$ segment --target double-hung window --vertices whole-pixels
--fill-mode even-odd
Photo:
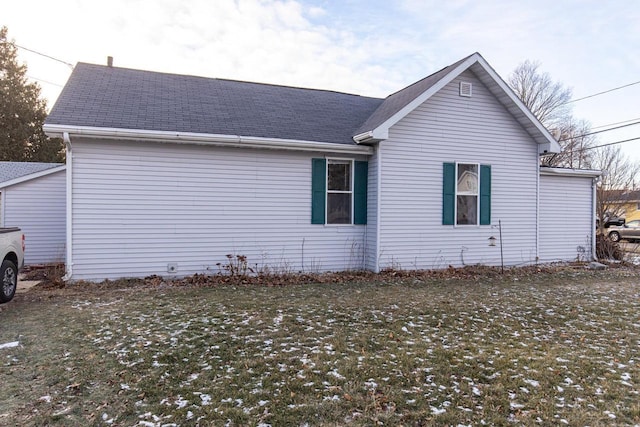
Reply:
[[[472,163],[443,163],[443,225],[489,225],[491,221],[491,166]]]
[[[477,164],[466,164],[458,163],[457,168],[456,193],[456,224],[461,225],[473,225],[478,224],[479,194],[479,176]]]
[[[368,165],[367,161],[356,161],[348,159],[333,159],[317,158],[312,160],[312,224],[366,224],[367,208],[367,185]]]
[[[327,191],[326,218],[327,224],[352,224],[352,197],[353,193],[352,186],[352,160],[330,160],[327,161]]]

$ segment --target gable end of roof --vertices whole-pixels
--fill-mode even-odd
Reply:
[[[471,69],[496,97],[535,140],[538,145],[540,154],[557,153],[561,151],[560,145],[514,93],[504,81],[486,61],[480,54],[477,52],[389,96],[356,132],[353,138],[356,143],[367,143],[380,141],[388,138],[390,128],[407,115],[430,98],[467,69]]]

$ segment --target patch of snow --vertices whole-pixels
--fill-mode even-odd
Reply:
[[[211,396],[207,394],[200,394],[200,397],[202,401],[202,405],[210,405],[211,403]]]
[[[178,399],[175,402],[178,408],[183,408],[187,406],[188,402],[188,401],[183,398],[181,397],[183,396],[178,395]]]
[[[13,341],[15,342],[10,342],[2,344],[0,344],[0,349],[11,348],[13,348],[19,346],[19,341]]]
[[[446,412],[446,409],[444,408],[438,408],[431,406],[430,408],[432,413],[435,415],[440,415]]]
[[[342,380],[347,379],[336,370],[338,369],[335,369],[329,372],[328,371],[328,375],[334,376],[334,377],[339,379]]]

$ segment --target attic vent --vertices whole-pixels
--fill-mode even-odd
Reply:
[[[472,83],[468,82],[460,82],[459,91],[460,96],[469,97],[473,96],[472,95]]]

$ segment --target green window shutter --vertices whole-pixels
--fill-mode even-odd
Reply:
[[[354,224],[367,224],[367,193],[368,171],[368,162],[364,161],[354,161]]]
[[[325,224],[325,213],[326,191],[326,159],[322,158],[312,158],[312,203],[311,224]]]
[[[480,168],[480,225],[491,225],[491,165],[481,165]]]
[[[454,225],[455,220],[454,216],[455,210],[455,163],[443,163],[443,189],[442,212],[442,225]]]

